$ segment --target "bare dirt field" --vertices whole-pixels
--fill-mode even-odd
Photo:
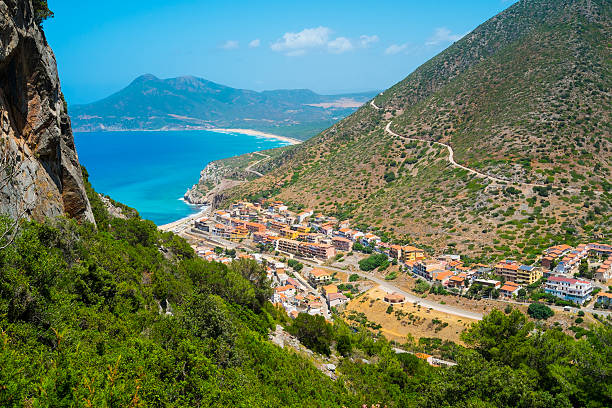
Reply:
[[[435,337],[461,343],[459,336],[462,331],[469,326],[474,320],[462,318],[445,313],[439,312],[415,305],[411,303],[395,304],[391,313],[387,313],[389,304],[383,301],[384,291],[377,287],[368,291],[363,295],[349,302],[343,314],[344,318],[349,322],[348,316],[353,312],[362,313],[366,316],[368,320],[381,325],[381,332],[389,339],[405,344],[408,333],[416,339],[423,337]]]

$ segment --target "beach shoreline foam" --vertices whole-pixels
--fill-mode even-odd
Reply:
[[[278,140],[294,145],[302,143],[304,141],[293,138],[260,131],[252,129],[232,128],[219,128],[197,127],[191,128],[172,128],[150,129],[118,129],[110,128],[91,130],[78,129],[74,132],[82,133],[101,132],[161,132],[184,131],[208,131],[227,134],[236,133],[251,136],[261,137]]]
[[[215,132],[226,133],[236,133],[248,135],[253,136],[257,136],[261,137],[270,138],[283,141],[293,145],[302,143],[302,141],[294,138],[268,133],[251,129],[243,129],[235,128],[231,129],[221,128],[210,128],[206,130]]]

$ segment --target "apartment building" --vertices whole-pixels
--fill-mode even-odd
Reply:
[[[545,292],[553,295],[561,299],[573,302],[578,304],[582,304],[586,301],[590,299],[593,287],[591,283],[587,281],[563,277],[556,277],[549,277],[545,285]]]
[[[504,260],[500,262],[495,266],[495,274],[500,277],[505,279],[506,281],[515,282],[517,281],[517,278],[519,266],[516,262],[509,260]]]
[[[422,260],[414,264],[413,273],[422,277],[428,280],[432,280],[434,272],[443,271],[446,269],[447,262],[429,259],[427,260]]]
[[[520,265],[517,271],[517,277],[515,282],[528,285],[534,283],[540,279],[543,275],[541,269],[534,266],[526,265]]]

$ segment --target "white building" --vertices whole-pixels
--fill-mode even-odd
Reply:
[[[549,277],[545,285],[545,292],[553,295],[564,300],[570,301],[578,304],[582,304],[591,298],[593,286],[590,282],[571,278],[561,277],[556,277]]]

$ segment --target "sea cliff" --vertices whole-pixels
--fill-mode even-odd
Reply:
[[[22,215],[39,219],[65,214],[83,221],[94,222],[91,206],[87,198],[66,105],[60,86],[55,57],[40,26],[40,16],[30,0],[0,0],[0,150],[2,154],[0,186],[0,211],[14,217]]]

